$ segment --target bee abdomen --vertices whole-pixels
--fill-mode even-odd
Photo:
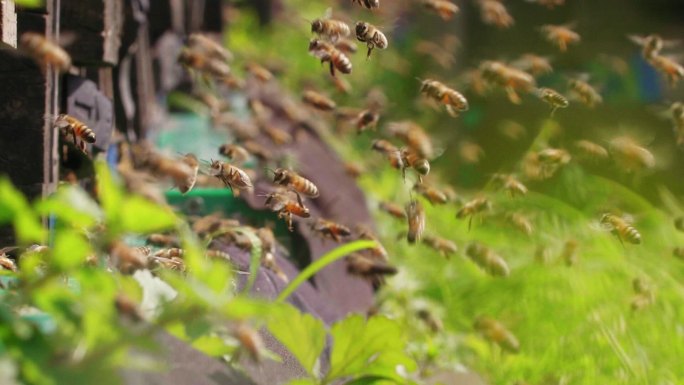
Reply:
[[[632,227],[628,227],[625,231],[625,238],[631,243],[636,244],[640,244],[641,242],[641,234],[636,229]]]

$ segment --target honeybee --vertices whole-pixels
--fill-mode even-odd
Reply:
[[[676,217],[674,221],[674,225],[676,229],[682,232],[684,232],[684,217]]]
[[[19,40],[19,49],[34,60],[45,73],[48,65],[52,66],[60,73],[67,72],[71,67],[72,61],[70,55],[61,47],[40,34],[31,32],[27,32],[22,34]]]
[[[444,192],[432,186],[419,182],[414,185],[413,189],[424,197],[432,204],[446,204],[449,200],[448,195]]]
[[[567,266],[572,266],[578,263],[577,249],[579,245],[577,241],[573,239],[565,241],[561,254],[561,258]]]
[[[367,250],[370,256],[371,256],[375,259],[386,261],[389,259],[388,254],[386,250],[382,245],[380,241],[370,228],[364,225],[359,224],[355,228],[358,238],[359,239],[371,240],[376,242],[377,246]]]
[[[677,145],[684,145],[684,103],[680,102],[675,102],[670,106],[671,117],[674,124],[673,129],[677,143]]]
[[[443,238],[431,235],[425,235],[422,242],[429,246],[433,249],[437,251],[444,257],[448,259],[451,255],[457,253],[458,249],[457,245],[453,241]]]
[[[369,58],[374,48],[382,49],[386,49],[388,45],[388,41],[385,35],[378,29],[374,26],[369,23],[361,21],[356,22],[355,30],[357,39],[358,40],[367,44],[368,51],[367,52],[367,58]]]
[[[267,83],[273,79],[274,77],[273,73],[266,68],[254,62],[250,62],[245,65],[245,69],[247,73],[259,81],[263,83]]]
[[[232,162],[239,165],[242,164],[249,159],[250,153],[243,147],[239,145],[235,144],[225,144],[220,146],[218,151],[220,155],[227,157]]]
[[[274,253],[275,252],[269,251],[262,253],[261,265],[273,272],[279,278],[284,282],[287,283],[289,282],[289,278],[277,263]]]
[[[576,32],[572,30],[572,24],[567,24],[565,25],[545,25],[540,28],[542,34],[545,39],[559,48],[561,52],[566,52],[569,44],[577,44],[581,39],[580,35]]]
[[[309,209],[295,201],[290,199],[287,195],[281,192],[274,192],[267,195],[265,203],[271,210],[278,213],[278,217],[284,219],[286,222],[290,231],[294,231],[292,223],[292,215],[304,218],[309,218],[310,214]]]
[[[7,252],[12,251],[10,250],[16,249],[13,247],[7,247],[0,249],[0,270],[8,270],[12,272],[17,272],[17,267],[14,261],[8,257]]]
[[[342,21],[329,18],[329,14],[325,17],[320,19],[315,19],[311,24],[311,32],[317,34],[317,35],[326,37],[333,41],[337,41],[341,37],[345,37],[350,35],[350,29],[348,25]]]
[[[225,79],[230,77],[232,72],[230,67],[224,60],[213,58],[206,53],[193,48],[183,47],[180,52],[177,61],[183,66],[188,69],[199,71],[200,73],[219,79]]]
[[[180,243],[179,238],[173,235],[163,234],[150,234],[145,241],[149,244],[160,247],[179,247]]]
[[[641,235],[636,228],[632,226],[628,220],[619,216],[610,213],[606,213],[601,216],[600,224],[606,227],[615,235],[616,235],[622,244],[624,240],[633,244],[641,244]]]
[[[336,107],[336,103],[331,99],[324,95],[317,92],[310,90],[306,90],[308,91],[304,91],[302,98],[303,102],[312,106],[317,109],[324,111],[333,111]]]
[[[181,193],[185,194],[193,188],[196,182],[199,168],[199,162],[195,155],[190,153],[185,155],[179,160],[173,159],[157,153],[153,151],[149,151],[144,157],[144,163],[150,170],[156,174],[165,176],[171,178]]]
[[[629,39],[638,45],[642,47],[642,55],[645,59],[649,61],[659,54],[662,49],[667,46],[671,47],[679,43],[676,41],[667,41],[663,39],[660,35],[656,34],[651,34],[647,36],[632,35],[628,35]]]
[[[86,153],[86,143],[92,144],[96,142],[96,135],[87,125],[74,117],[66,114],[59,114],[55,122],[55,126],[61,130],[66,137],[71,136],[73,140],[74,145],[79,148],[82,152]]]
[[[234,325],[232,332],[233,335],[240,344],[241,351],[246,351],[253,362],[260,362],[265,346],[262,338],[258,331],[249,325],[245,321],[241,321]]]
[[[357,52],[358,48],[358,47],[354,40],[353,40],[346,38],[340,38],[335,41],[334,46],[337,49],[347,54],[352,54]]]
[[[428,175],[430,171],[430,164],[428,160],[422,157],[416,152],[409,148],[402,148],[400,151],[402,162],[402,168],[401,168],[403,177],[405,178],[405,172],[408,167],[412,168],[418,173],[419,181],[422,182],[422,177]]]
[[[522,138],[526,135],[526,130],[524,126],[516,122],[509,120],[503,120],[498,126],[500,133],[504,136],[514,141],[516,141]]]
[[[253,188],[251,180],[248,174],[241,169],[228,163],[215,160],[211,160],[211,174],[223,182],[225,186],[230,188],[231,192],[235,193],[234,189],[240,190],[249,190]]]
[[[478,4],[480,8],[482,21],[486,24],[495,26],[499,28],[504,29],[512,27],[514,23],[514,20],[504,5],[500,0],[478,0]]]
[[[174,258],[182,258],[184,255],[184,250],[180,248],[172,247],[174,248],[167,248],[161,249],[154,253],[154,256],[161,258],[173,259]]]
[[[273,143],[279,146],[288,144],[293,143],[294,139],[290,133],[284,129],[273,124],[266,124],[262,126],[262,130],[268,137]]]
[[[242,143],[243,147],[252,155],[261,161],[265,162],[270,161],[273,157],[268,149],[262,145],[258,142],[253,140],[247,140]]]
[[[508,217],[509,221],[519,230],[526,235],[530,236],[533,232],[534,228],[532,223],[528,217],[520,213],[516,213],[509,214]]]
[[[387,213],[393,217],[402,220],[406,219],[406,214],[404,210],[398,205],[392,202],[385,201],[381,201],[378,206],[380,210]]]
[[[375,129],[380,119],[380,115],[376,112],[370,109],[367,109],[360,112],[355,118],[355,125],[357,133],[361,133],[369,128]]]
[[[484,80],[489,83],[497,85],[505,90],[510,101],[515,104],[521,104],[521,99],[517,91],[530,92],[536,90],[536,82],[533,76],[526,72],[497,61],[485,61],[480,64],[479,69]]]
[[[459,42],[455,36],[451,35],[446,35],[442,41],[421,40],[416,43],[414,47],[414,51],[419,54],[428,56],[444,69],[451,69],[455,62],[454,51]]]
[[[342,241],[342,238],[346,238],[352,234],[350,229],[344,225],[320,218],[319,218],[310,224],[312,231],[320,235],[325,238],[329,238],[333,240],[338,243]]]
[[[147,268],[148,263],[148,255],[152,252],[148,247],[138,248],[130,247],[121,241],[117,240],[110,243],[108,249],[110,257],[115,263],[119,270],[123,273],[132,273],[136,270]]]
[[[632,282],[633,287],[635,295],[632,299],[631,303],[631,307],[633,311],[641,310],[647,307],[652,304],[655,300],[655,292],[651,285],[642,278],[635,278]]]
[[[382,139],[377,139],[372,142],[372,149],[381,153],[385,155],[390,163],[391,166],[396,169],[405,170],[405,166],[401,151],[389,141]]]
[[[553,72],[553,68],[548,57],[545,57],[533,54],[523,54],[523,55],[511,64],[511,65],[520,69],[524,71],[528,71],[532,74],[536,76],[547,74]]]
[[[231,262],[232,260],[231,256],[227,253],[219,250],[207,250],[206,253],[206,257],[213,259],[217,259],[222,260],[227,262]]]
[[[550,254],[549,250],[546,246],[542,245],[538,245],[535,251],[534,258],[537,263],[544,265],[548,263],[550,259]]]
[[[193,49],[197,49],[205,52],[210,57],[228,62],[233,60],[233,54],[216,41],[205,35],[197,33],[193,33],[188,38],[188,46]]]
[[[551,116],[553,116],[555,112],[558,108],[566,108],[569,106],[569,102],[566,97],[554,90],[549,88],[538,88],[537,93],[538,97],[550,105],[552,109]]]
[[[352,3],[356,3],[368,9],[376,9],[380,7],[380,0],[352,0]]]
[[[240,225],[239,221],[230,219],[226,219],[222,218],[221,213],[215,213],[201,217],[194,220],[191,227],[192,231],[202,237],[211,233],[214,233],[223,229],[227,228],[236,227]]]
[[[359,253],[352,253],[346,257],[347,269],[348,273],[367,278],[374,278],[378,276],[389,275],[394,275],[398,272],[397,268],[383,261],[371,258],[368,257]]]
[[[406,204],[405,209],[407,219],[408,227],[407,239],[410,244],[420,240],[424,231],[426,219],[424,210],[421,203],[416,200],[412,200]]]
[[[481,159],[485,156],[484,149],[478,144],[474,142],[468,140],[464,140],[459,143],[458,148],[458,154],[463,162],[470,164],[475,164],[479,163]]]
[[[317,39],[311,39],[309,46],[309,52],[321,61],[321,63],[329,62],[330,73],[334,78],[335,74],[335,69],[345,74],[350,74],[352,71],[352,63],[345,53],[335,47],[330,43]]]
[[[356,179],[357,178],[364,174],[366,171],[365,167],[360,163],[354,162],[346,162],[344,165],[345,173],[351,177]]]
[[[448,21],[459,11],[459,7],[455,4],[448,0],[422,0],[423,5],[428,9],[433,11],[437,13],[443,20]]]
[[[303,206],[301,195],[316,199],[319,195],[319,191],[317,187],[314,183],[291,170],[282,168],[279,168],[274,171],[274,178],[273,182],[277,185],[285,186],[295,192],[300,206]]]
[[[608,150],[604,147],[596,143],[586,140],[579,140],[574,143],[575,146],[584,156],[595,159],[606,159],[609,157]]]
[[[471,243],[466,250],[466,255],[476,264],[486,272],[491,275],[505,277],[510,275],[510,268],[504,259],[492,250],[481,244],[477,243]]]
[[[222,127],[227,129],[236,139],[244,141],[252,139],[258,136],[259,132],[258,126],[251,120],[247,120],[247,121],[239,119],[232,113],[224,113],[212,117],[212,125],[215,127]]]
[[[656,160],[653,154],[647,149],[641,146],[633,139],[627,136],[615,137],[610,142],[610,152],[617,165],[629,172],[655,168]]]
[[[117,311],[119,315],[128,317],[133,321],[137,322],[143,320],[142,314],[137,303],[127,296],[123,294],[119,293],[115,298],[114,304]]]
[[[595,107],[597,104],[601,104],[603,100],[599,92],[585,80],[579,78],[575,79],[571,79],[568,81],[568,85],[571,91],[580,101],[586,105],[591,108]]]
[[[468,111],[469,105],[467,99],[461,94],[438,81],[430,79],[426,79],[421,82],[420,92],[424,94],[439,103],[445,105],[447,112],[453,117],[457,117],[460,112]]]
[[[662,73],[668,80],[671,86],[675,86],[684,76],[684,66],[676,62],[674,58],[667,56],[660,55],[656,55],[648,61],[654,68]]]
[[[571,159],[571,155],[567,151],[563,149],[551,148],[547,148],[538,152],[537,156],[539,161],[543,164],[551,166],[556,165],[563,165],[568,163]]]
[[[494,174],[493,179],[501,184],[503,189],[509,193],[511,197],[522,196],[526,195],[528,191],[527,187],[521,182],[513,175],[499,174]]]
[[[512,353],[517,353],[520,349],[520,344],[516,336],[498,321],[488,317],[480,316],[476,320],[474,325],[475,329],[483,335],[487,340],[500,346],[502,349]]]
[[[397,122],[392,122],[387,125],[387,132],[403,141],[407,146],[413,150],[420,156],[429,159],[434,155],[434,151],[432,141],[422,127],[415,123],[410,121],[401,121]]]
[[[487,199],[483,197],[478,197],[464,204],[457,212],[456,216],[458,219],[462,219],[468,216],[469,220],[468,228],[471,229],[472,220],[473,216],[483,212],[491,209],[491,202]]]

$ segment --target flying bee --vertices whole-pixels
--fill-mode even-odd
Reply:
[[[609,156],[608,150],[604,147],[596,143],[586,140],[577,140],[574,144],[578,151],[582,153],[586,157],[599,160],[600,159],[607,159]]]
[[[561,254],[561,258],[567,266],[572,266],[577,264],[578,260],[577,250],[579,245],[577,241],[573,239],[565,241]]]
[[[478,68],[484,81],[498,86],[504,89],[510,101],[515,104],[521,104],[521,99],[518,93],[519,91],[528,92],[533,92],[536,88],[536,81],[532,75],[522,70],[518,69],[497,61],[483,61]]]
[[[290,231],[294,231],[292,220],[293,215],[303,218],[309,218],[310,214],[309,209],[295,201],[290,199],[287,195],[281,192],[272,192],[266,196],[265,205],[273,211],[278,213],[278,217],[285,220]]]
[[[430,79],[421,80],[420,92],[426,95],[426,96],[439,103],[445,105],[447,112],[453,117],[457,117],[460,112],[468,111],[469,106],[468,101],[463,95],[438,81]]]
[[[671,114],[671,118],[674,124],[673,130],[675,134],[677,145],[684,145],[684,103],[680,102],[676,102],[671,105],[670,110]]]
[[[378,238],[368,226],[362,224],[358,224],[355,228],[358,238],[359,239],[371,240],[376,242],[377,246],[367,250],[368,254],[375,259],[385,261],[389,260],[388,254],[386,250]]]
[[[177,236],[165,234],[150,234],[145,241],[149,244],[160,247],[180,247],[180,242]]]
[[[277,261],[273,252],[265,252],[262,256],[261,265],[273,272],[276,276],[286,283],[289,283],[289,278],[285,272],[281,268],[277,263]]]
[[[244,321],[239,321],[232,329],[232,334],[236,340],[240,343],[240,347],[241,351],[246,351],[253,362],[260,363],[265,347],[265,346],[262,338],[258,331],[249,325]]]
[[[682,232],[684,232],[684,217],[676,217],[674,221],[674,225],[676,229]]]
[[[8,257],[7,252],[8,252],[14,249],[14,247],[8,247],[0,249],[0,270],[7,270],[13,272],[17,272],[17,267],[14,261]]]
[[[507,217],[512,224],[520,231],[526,235],[530,235],[534,232],[534,227],[532,223],[528,217],[520,213],[516,212],[509,215]]]
[[[279,168],[274,171],[274,177],[273,182],[277,185],[285,186],[295,192],[300,206],[303,206],[301,195],[316,199],[319,195],[319,191],[317,187],[314,183],[291,170],[282,168]]]
[[[414,185],[413,189],[418,193],[424,197],[432,204],[446,204],[450,200],[448,195],[443,191],[433,186],[418,182]]]
[[[567,151],[563,149],[551,148],[546,148],[537,153],[538,160],[543,164],[552,165],[563,165],[568,163],[571,159],[571,155]]]
[[[357,133],[361,133],[368,129],[375,129],[380,119],[380,115],[376,112],[370,109],[362,110],[354,119]]]
[[[476,243],[471,243],[466,250],[466,254],[473,262],[490,275],[504,277],[510,275],[510,268],[504,259],[492,250],[482,244]]]
[[[684,76],[684,67],[680,64],[673,58],[668,56],[660,55],[655,55],[649,62],[656,70],[660,72],[666,77],[669,82],[670,86],[675,86]]]
[[[546,265],[550,260],[550,258],[551,258],[549,249],[545,246],[540,244],[541,245],[538,245],[535,251],[534,257],[535,261],[536,262],[542,265]]]
[[[515,61],[511,65],[524,71],[528,71],[532,74],[536,76],[541,75],[548,74],[553,72],[553,68],[548,57],[545,57],[533,54],[523,54]]]
[[[435,315],[434,312],[429,311],[427,308],[422,308],[416,311],[416,316],[425,323],[428,327],[433,333],[437,333],[443,330],[444,326],[442,320]]]
[[[227,262],[231,262],[232,261],[232,257],[227,253],[219,250],[207,250],[205,256],[211,259],[215,259],[222,260]]]
[[[498,126],[500,133],[504,136],[514,141],[517,141],[524,137],[527,133],[524,126],[516,122],[509,120],[505,120],[500,122]]]
[[[431,235],[424,235],[422,242],[438,252],[444,257],[448,259],[451,255],[455,254],[458,250],[457,245],[453,241],[443,238]]]
[[[166,249],[161,249],[154,253],[155,258],[156,257],[168,259],[181,258],[183,257],[185,253],[183,249],[181,248],[164,248]]]
[[[570,105],[568,99],[558,92],[552,89],[548,88],[541,88],[537,90],[537,96],[542,100],[550,105],[552,109],[551,116],[553,116],[555,112],[558,108],[566,108]]]
[[[350,35],[350,27],[346,23],[342,21],[328,18],[326,14],[326,17],[319,19],[314,20],[311,24],[311,32],[321,36],[329,38],[333,42],[337,41],[341,37],[345,37]]]
[[[395,275],[398,271],[397,268],[383,261],[371,258],[368,257],[359,253],[352,253],[345,258],[347,265],[347,272],[350,274],[366,278],[377,278],[377,276]]]
[[[293,143],[294,139],[290,133],[286,130],[271,123],[262,125],[262,130],[268,137],[273,143],[279,146],[288,144]]]
[[[386,49],[388,45],[388,41],[385,35],[377,28],[369,23],[361,21],[356,22],[355,30],[357,39],[358,40],[367,44],[368,51],[367,52],[367,58],[369,58],[374,48],[382,49]]]
[[[628,35],[628,38],[633,42],[642,47],[642,54],[643,58],[649,61],[656,56],[660,54],[660,51],[664,48],[668,47],[672,47],[680,43],[675,40],[664,40],[660,35],[656,34],[651,34],[647,36],[632,35]]]
[[[302,98],[303,102],[310,105],[319,110],[324,111],[333,111],[336,107],[336,103],[331,99],[324,95],[317,92],[310,90],[306,90],[308,91],[304,91]]]
[[[265,162],[270,160],[274,157],[269,150],[258,142],[254,140],[247,140],[242,143],[243,147],[252,155],[261,161]]]
[[[623,240],[633,244],[641,244],[641,235],[637,229],[631,225],[631,223],[625,218],[609,213],[604,213],[601,218],[600,223],[611,231],[615,236],[616,234],[622,245]]]
[[[188,47],[202,51],[211,57],[228,62],[233,60],[233,54],[216,41],[205,35],[197,33],[193,33],[188,38]]]
[[[351,177],[356,179],[357,178],[364,174],[366,171],[365,167],[360,163],[354,162],[346,162],[344,166],[345,170],[345,173]]]
[[[96,142],[96,136],[92,129],[91,129],[84,123],[70,115],[64,114],[59,114],[55,122],[55,126],[61,130],[66,137],[71,136],[75,146],[79,148],[82,152],[86,153],[86,143],[92,144]]]
[[[71,67],[72,61],[70,55],[61,47],[40,34],[31,32],[27,32],[22,34],[19,40],[19,49],[34,60],[44,72],[50,64],[60,73],[67,72]]]
[[[334,47],[331,43],[316,39],[311,39],[309,46],[309,52],[315,57],[319,59],[322,63],[329,62],[330,73],[334,78],[335,74],[335,69],[345,74],[350,74],[352,71],[352,63],[344,52]]]
[[[402,220],[406,219],[406,214],[404,210],[398,205],[392,202],[382,201],[378,206],[380,210],[387,213],[394,218]]]
[[[488,317],[480,316],[476,320],[474,325],[475,329],[479,332],[489,341],[501,347],[502,349],[512,353],[517,353],[520,349],[520,344],[516,336],[501,323],[498,321]]]
[[[199,162],[195,155],[189,153],[178,159],[174,159],[152,151],[150,151],[144,155],[144,163],[153,173],[171,178],[181,193],[185,194],[193,188],[196,182],[199,169]]]
[[[140,248],[136,248],[128,246],[122,241],[117,240],[110,243],[108,247],[108,251],[111,258],[115,262],[118,269],[124,273],[132,273],[137,270],[146,268],[148,264],[148,256],[151,252],[148,247]]]
[[[272,80],[274,77],[273,73],[266,68],[254,62],[250,62],[245,65],[245,69],[247,73],[262,83],[266,83]]]
[[[358,47],[354,40],[353,40],[346,38],[340,38],[335,41],[334,46],[337,49],[347,54],[352,54],[357,52],[358,48]]]
[[[642,278],[635,278],[632,282],[633,289],[636,295],[632,298],[631,307],[633,311],[641,310],[647,307],[652,304],[655,300],[655,292],[651,284]]]
[[[512,27],[514,24],[514,20],[501,0],[478,0],[478,4],[480,9],[482,21],[486,24],[495,26],[501,29],[506,29]]]
[[[521,182],[513,175],[501,174],[495,174],[492,179],[500,183],[503,189],[508,192],[511,197],[522,196],[526,195],[528,191],[527,187]]]
[[[352,234],[351,230],[347,227],[341,224],[320,218],[319,218],[310,224],[312,231],[320,235],[324,238],[329,238],[333,240],[338,243],[342,241],[342,238],[346,238]]]
[[[409,148],[402,148],[400,151],[402,162],[402,174],[405,180],[405,172],[408,167],[412,168],[418,173],[419,181],[422,182],[422,177],[428,175],[430,171],[430,164],[428,160],[422,157],[416,152]]]
[[[468,164],[478,164],[485,155],[484,149],[477,143],[469,140],[464,140],[459,143],[458,148],[458,154],[462,161]]]
[[[131,320],[137,322],[143,320],[143,316],[137,303],[126,295],[119,293],[115,298],[114,304],[117,311],[119,315],[128,317]]]
[[[402,140],[405,144],[416,152],[422,157],[429,159],[434,155],[434,151],[432,141],[422,127],[415,123],[410,121],[401,121],[397,122],[392,122],[387,125],[387,131],[392,135]]]
[[[455,4],[448,0],[421,0],[424,7],[430,10],[435,12],[445,21],[451,20],[452,17],[459,11],[459,7]]]
[[[241,169],[228,163],[215,160],[211,160],[211,174],[223,182],[226,187],[229,187],[233,193],[236,188],[238,191],[243,190],[250,190],[253,186],[249,175]]]
[[[404,159],[403,159],[401,150],[400,150],[390,142],[386,140],[382,139],[377,139],[372,142],[372,149],[385,155],[393,168],[403,170],[405,169]]]
[[[243,147],[239,145],[232,143],[234,144],[225,144],[220,146],[218,151],[220,155],[227,157],[232,162],[239,165],[242,164],[249,159],[250,153]]]
[[[568,45],[571,44],[577,44],[581,39],[580,35],[576,32],[572,30],[572,24],[568,24],[566,25],[545,25],[540,28],[540,30],[544,38],[551,43],[559,48],[561,52],[567,51]]]
[[[568,80],[568,85],[571,91],[580,101],[586,105],[591,108],[595,107],[597,104],[601,104],[603,100],[602,97],[598,91],[586,81],[580,78]]]
[[[459,220],[468,217],[469,219],[468,228],[471,229],[472,220],[473,216],[483,212],[491,209],[491,202],[487,199],[483,197],[478,197],[464,204],[457,212],[456,216]]]
[[[405,209],[408,226],[407,239],[409,243],[414,243],[420,240],[425,228],[426,219],[424,210],[422,204],[416,200],[412,200],[406,204]]]
[[[352,0],[352,3],[356,3],[368,9],[376,9],[380,7],[380,0]]]
[[[178,58],[178,63],[187,69],[197,71],[207,76],[210,76],[217,79],[224,79],[230,77],[232,73],[230,66],[223,60],[214,58],[199,50],[187,47],[183,47],[180,52]]]
[[[609,144],[610,153],[617,164],[619,166],[628,172],[639,171],[646,169],[651,169],[655,167],[656,161],[655,156],[647,149],[639,145],[633,138],[626,136],[620,136],[612,139]]]

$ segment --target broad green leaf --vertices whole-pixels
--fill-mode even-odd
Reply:
[[[35,242],[42,244],[47,234],[40,221],[30,212],[22,212],[17,215],[14,222],[15,233],[19,242],[23,244]]]
[[[112,225],[118,223],[121,207],[124,197],[123,189],[116,183],[108,165],[105,162],[99,161],[95,163],[95,167],[97,179],[97,189],[99,200],[105,213],[107,221],[110,227],[117,227]]]
[[[177,218],[170,208],[157,205],[143,198],[136,196],[131,196],[125,200],[120,208],[121,222],[121,229],[126,232],[147,233],[157,232],[167,230],[173,228],[177,223]]]
[[[319,383],[313,379],[307,378],[300,378],[298,379],[294,379],[287,383],[287,385],[315,385]]]
[[[28,8],[35,8],[42,7],[43,5],[43,0],[15,0],[15,4],[19,6],[22,6]]]
[[[226,307],[225,312],[226,316],[232,319],[263,318],[268,315],[270,315],[273,310],[274,306],[272,303],[257,299],[242,297],[237,297],[231,300]]]
[[[405,343],[400,326],[397,322],[384,317],[373,317],[367,321],[362,315],[353,315],[332,325],[331,333],[333,338],[333,345],[331,359],[331,369],[326,377],[327,381],[347,377],[355,378],[367,374],[393,378],[399,378],[396,372],[396,366],[401,365],[407,366],[409,370],[413,369],[414,365],[412,360],[405,354]]]
[[[269,330],[298,360],[304,369],[313,377],[317,377],[316,368],[316,363],[325,346],[326,332],[323,322],[308,314],[302,313],[288,303],[273,309],[271,315],[269,316],[267,326]]]
[[[84,263],[86,259],[86,257],[92,253],[92,249],[90,243],[81,234],[68,230],[58,231],[56,237],[52,255],[52,259],[55,265],[62,271],[76,267]]]
[[[35,207],[38,213],[45,216],[50,215],[54,215],[61,221],[76,227],[89,227],[93,225],[98,221],[102,220],[103,214],[102,210],[92,198],[81,188],[77,186],[61,187],[55,194],[44,200],[37,203]]]
[[[357,251],[365,249],[369,249],[377,246],[376,241],[366,240],[358,240],[341,246],[330,251],[304,269],[279,295],[276,300],[276,302],[282,302],[290,296],[300,285],[326,266],[345,256]]]
[[[17,238],[20,243],[26,243],[35,242],[42,243],[46,233],[40,221],[31,208],[28,202],[21,192],[14,187],[8,179],[0,178],[0,223],[5,223],[12,222]]]
[[[192,347],[210,356],[215,357],[220,357],[225,355],[230,354],[235,350],[234,346],[227,345],[223,338],[215,335],[204,335],[192,341]]]

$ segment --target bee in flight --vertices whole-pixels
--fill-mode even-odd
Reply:
[[[438,81],[430,79],[426,79],[421,82],[420,92],[424,94],[433,100],[441,104],[445,105],[447,112],[453,117],[457,117],[460,112],[468,111],[469,105],[467,99],[460,93]]]
[[[331,111],[337,107],[336,102],[324,95],[315,91],[309,90],[305,90],[302,96],[303,102],[319,110],[324,111]]]
[[[367,58],[369,58],[374,48],[382,49],[386,49],[388,45],[388,41],[386,35],[377,28],[369,23],[361,21],[356,22],[355,30],[357,39],[358,40],[367,44],[368,51],[367,52]]]
[[[435,12],[445,21],[449,20],[459,11],[459,7],[455,4],[448,0],[421,0],[424,7]]]
[[[380,7],[380,0],[352,0],[352,3],[356,3],[368,9],[376,9]]]
[[[280,168],[274,170],[274,177],[273,182],[277,185],[285,186],[295,192],[300,206],[303,206],[303,202],[301,196],[302,195],[312,198],[317,198],[319,195],[319,191],[317,187],[314,183],[291,170]]]
[[[335,76],[335,69],[345,74],[350,74],[352,71],[352,63],[345,53],[334,46],[330,43],[319,39],[311,39],[309,46],[309,52],[315,57],[319,59],[322,63],[329,62],[330,68],[330,72],[333,77]]]
[[[516,336],[500,322],[494,319],[488,317],[480,316],[476,320],[474,325],[475,329],[483,335],[487,340],[500,346],[502,349],[512,353],[517,353],[520,349],[520,344]]]
[[[63,73],[68,71],[71,67],[72,61],[70,55],[62,48],[57,44],[51,41],[41,34],[30,32],[23,33],[19,40],[19,49],[34,60],[44,72],[49,64],[53,66],[58,72]]]
[[[539,98],[550,105],[552,109],[551,116],[553,116],[555,112],[558,108],[566,108],[569,106],[569,102],[567,98],[558,92],[552,89],[548,88],[541,88],[537,90],[537,94]]]
[[[478,0],[478,4],[480,8],[481,16],[482,21],[486,24],[495,26],[501,29],[506,29],[512,27],[514,23],[514,20],[503,3],[499,0]]]
[[[569,44],[577,44],[581,39],[580,35],[576,32],[572,30],[572,24],[568,24],[566,25],[545,25],[540,28],[542,34],[545,39],[559,48],[561,52],[566,52]]]
[[[479,243],[471,243],[466,250],[466,255],[477,265],[488,273],[493,276],[505,277],[510,275],[510,269],[506,261],[499,255],[491,249]]]
[[[343,238],[350,236],[352,233],[350,229],[344,225],[320,218],[317,219],[317,220],[311,223],[311,230],[325,238],[329,238],[337,242],[341,242]]]
[[[422,204],[416,200],[412,200],[406,204],[405,210],[408,221],[408,228],[407,239],[410,244],[420,240],[424,231],[426,219],[424,210]]]
[[[625,218],[609,213],[604,213],[601,218],[600,223],[616,235],[623,245],[623,240],[633,244],[640,244],[642,239],[641,235],[637,229],[631,225],[630,221]]]
[[[341,37],[349,36],[351,31],[348,25],[342,21],[330,18],[331,10],[330,8],[323,18],[315,19],[311,24],[311,32],[323,37],[325,37],[335,42]]]
[[[462,219],[469,216],[468,228],[471,229],[472,220],[473,216],[477,214],[485,211],[491,209],[491,204],[489,200],[483,197],[478,197],[464,204],[458,211],[456,215],[457,219]]]
[[[309,209],[295,201],[290,199],[285,192],[280,192],[276,191],[269,194],[266,197],[265,205],[273,211],[278,213],[278,217],[286,220],[286,222],[290,231],[294,230],[292,223],[292,216],[294,215],[303,218],[309,218],[310,214]]]
[[[251,180],[247,173],[241,169],[228,163],[215,160],[211,160],[211,174],[223,182],[225,186],[230,188],[232,192],[234,189],[241,190],[250,190],[253,186]]]
[[[61,130],[66,137],[71,136],[73,140],[74,145],[78,147],[82,152],[86,153],[86,143],[92,144],[96,142],[96,136],[92,129],[91,129],[84,123],[70,115],[64,114],[60,114],[55,121],[55,126]]]

